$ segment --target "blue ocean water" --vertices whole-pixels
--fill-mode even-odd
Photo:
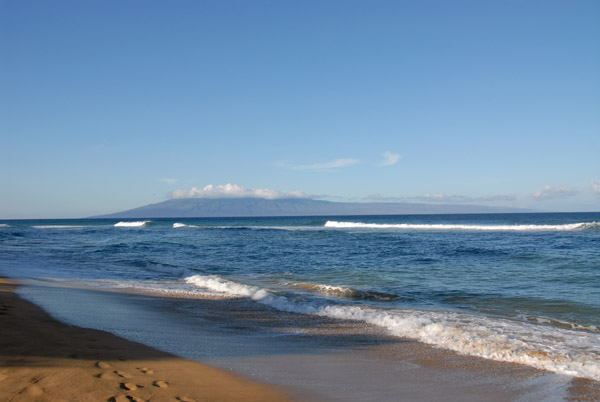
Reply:
[[[194,297],[242,297],[276,310],[354,320],[384,328],[389,334],[410,338],[466,354],[498,360],[517,362],[566,374],[600,380],[600,213],[510,214],[257,218],[150,219],[146,221],[84,220],[0,221],[0,274],[18,278],[47,278],[90,286]]]

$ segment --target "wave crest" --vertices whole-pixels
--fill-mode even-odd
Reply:
[[[338,305],[333,304],[319,305],[286,297],[256,286],[247,285],[228,280],[215,275],[209,276],[196,275],[185,279],[186,282],[223,295],[233,297],[245,297],[277,310],[294,313],[314,315],[338,319],[358,321],[384,328],[392,335],[409,338],[464,354],[495,360],[523,364],[568,375],[600,380],[600,344],[598,337],[590,336],[589,332],[530,324],[499,318],[493,318],[457,312],[393,309],[384,309],[373,307]]]
[[[142,227],[146,226],[152,222],[148,220],[146,221],[122,221],[115,224],[113,225],[116,227]]]
[[[555,225],[475,225],[453,224],[384,224],[356,222],[327,221],[324,226],[328,228],[351,229],[393,229],[416,230],[459,230],[482,231],[564,231],[579,230],[600,229],[600,223],[594,222],[585,222],[569,224]]]
[[[183,279],[186,283],[201,287],[210,291],[215,292],[224,296],[233,297],[246,297],[255,300],[261,299],[271,293],[267,290],[255,286],[243,284],[225,279],[217,275],[211,275],[207,276],[199,275],[195,275]]]
[[[176,222],[175,224],[174,222],[172,227],[176,229],[179,228],[201,228],[201,226],[194,225],[190,225],[182,223],[180,223]]]
[[[295,283],[285,282],[284,285],[326,295],[327,296],[341,297],[345,298],[361,300],[384,301],[390,301],[397,300],[400,296],[393,294],[374,291],[366,291],[357,289],[350,287],[327,285],[323,284],[303,283]]]

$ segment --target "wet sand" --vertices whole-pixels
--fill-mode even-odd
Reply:
[[[389,336],[381,329],[356,322],[275,311],[243,299],[196,299],[69,288],[38,283],[38,285],[22,287],[19,291],[25,298],[42,306],[57,319],[84,327],[107,329],[120,336],[193,360],[229,371],[259,382],[277,385],[298,401],[355,401],[380,400],[416,401],[560,401],[600,401],[600,383],[559,375],[525,366],[460,355],[410,340]],[[108,374],[123,371],[145,378],[142,369],[147,368],[156,373],[160,372],[144,361],[125,367],[114,353]],[[86,360],[93,365],[100,357]],[[190,383],[190,390],[200,385]],[[150,383],[139,383],[147,389]],[[96,368],[94,375],[103,374]],[[219,400],[220,395],[207,400]],[[244,396],[240,400],[253,400]],[[125,380],[118,380],[119,387]]]
[[[0,400],[5,401],[228,401],[277,401],[290,400],[283,392],[275,387],[256,383],[218,369],[182,359],[146,346],[117,337],[107,332],[76,327],[63,324],[53,319],[39,307],[18,297],[13,291],[16,286],[11,282],[0,278]]]

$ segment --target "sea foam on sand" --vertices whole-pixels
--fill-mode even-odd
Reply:
[[[185,278],[185,282],[227,297],[243,297],[281,311],[358,321],[385,328],[392,335],[413,339],[432,345],[455,351],[463,354],[501,361],[524,364],[534,367],[568,375],[582,377],[600,381],[600,338],[597,333],[539,325],[508,319],[487,317],[471,314],[447,311],[431,311],[411,309],[385,309],[374,307],[328,304],[316,304],[306,300],[291,299],[268,289],[232,281],[216,275],[196,275]]]

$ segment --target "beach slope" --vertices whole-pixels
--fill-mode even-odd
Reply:
[[[53,319],[40,308],[20,298],[13,292],[16,284],[0,277],[0,401],[147,401],[282,401],[289,400],[288,396],[275,387],[252,382],[224,371],[182,359],[135,342],[128,341],[106,332],[65,325]]]

